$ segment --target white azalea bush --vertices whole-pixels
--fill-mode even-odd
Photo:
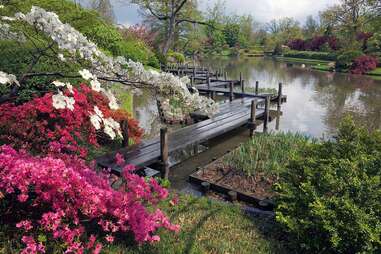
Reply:
[[[3,22],[8,22],[6,25],[22,23],[27,24],[35,28],[56,43],[57,47],[56,52],[57,58],[64,62],[80,62],[88,68],[79,70],[80,76],[85,80],[89,81],[91,86],[94,91],[101,92],[108,97],[110,109],[118,109],[117,100],[107,88],[108,82],[119,82],[134,88],[146,88],[155,90],[159,98],[164,98],[174,96],[180,102],[182,110],[176,110],[177,114],[173,114],[172,106],[164,107],[165,113],[176,119],[183,119],[192,111],[200,111],[210,115],[217,110],[215,102],[196,93],[190,93],[187,86],[190,80],[185,79],[181,79],[171,74],[148,70],[140,63],[125,59],[123,56],[115,57],[109,56],[100,50],[95,44],[91,42],[82,34],[68,24],[62,23],[56,14],[35,6],[34,5],[29,13],[17,13],[12,17],[2,17]],[[55,103],[54,106],[62,107],[66,102],[66,106],[72,107],[73,101],[63,97],[60,93],[55,97],[59,103]],[[10,28],[4,34],[0,34],[0,38],[9,37]],[[11,32],[17,34],[16,30]]]

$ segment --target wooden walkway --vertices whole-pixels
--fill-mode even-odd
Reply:
[[[169,170],[168,158],[173,153],[204,142],[224,134],[235,129],[246,125],[253,136],[257,121],[261,121],[266,129],[270,116],[270,102],[277,102],[279,107],[282,103],[286,101],[286,96],[282,95],[282,87],[280,83],[278,94],[255,94],[233,91],[233,86],[240,85],[243,89],[243,80],[221,80],[217,73],[214,79],[211,79],[208,70],[183,67],[171,70],[173,72],[191,74],[196,73],[196,76],[190,76],[194,80],[198,80],[197,88],[201,94],[206,94],[210,96],[217,93],[229,98],[229,102],[220,103],[218,113],[209,118],[209,117],[199,112],[194,112],[191,116],[197,122],[189,126],[170,132],[162,128],[160,137],[142,141],[140,144],[122,149],[100,157],[96,161],[101,167],[110,168],[113,172],[117,174],[121,173],[121,168],[115,162],[115,155],[118,153],[123,155],[127,164],[135,165],[139,169],[143,169],[148,166],[157,163],[162,164],[162,176],[167,178]]]
[[[175,131],[168,134],[168,149],[169,154],[192,145],[198,144],[206,141],[247,124],[251,117],[251,111],[250,107],[252,99],[251,100],[245,99],[221,104],[219,113],[214,117]],[[153,139],[144,141],[138,145],[125,148],[110,154],[108,154],[97,159],[97,163],[102,167],[111,168],[113,171],[120,172],[121,168],[116,165],[114,159],[117,152],[124,156],[126,163],[134,165],[139,169],[143,168],[154,163],[160,162],[161,158],[161,150],[160,137],[158,137]],[[260,109],[256,110],[256,120],[265,118],[265,109]],[[263,99],[258,99],[257,103],[263,102]]]

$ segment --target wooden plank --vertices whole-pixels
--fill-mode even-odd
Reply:
[[[185,133],[187,140],[181,139],[176,139],[169,135],[169,154],[180,149],[188,146],[195,143],[204,141],[215,137],[232,130],[246,123],[249,116],[249,110],[245,110],[239,114],[224,119],[216,122],[213,122],[212,125],[208,125],[204,126],[205,130],[200,130],[196,132]],[[158,161],[160,157],[160,148],[159,144],[151,146],[150,145],[150,149],[145,151],[133,157],[126,158],[126,163],[133,164],[140,168],[151,164]],[[118,169],[113,162],[109,162],[113,164],[107,166],[114,168],[114,170],[118,171]],[[258,116],[263,115],[264,111],[262,109],[262,113],[259,113]]]

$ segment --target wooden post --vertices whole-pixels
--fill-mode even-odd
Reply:
[[[230,82],[229,85],[229,98],[230,102],[232,102],[234,98],[233,87],[233,82]]]
[[[278,105],[277,103],[278,108],[281,106],[282,102],[282,93],[283,87],[282,83],[279,83],[278,92]]]
[[[264,117],[263,132],[267,132],[268,128],[269,117],[270,103],[270,97],[268,96],[266,96],[265,101],[265,113]]]
[[[168,160],[169,156],[168,143],[168,133],[167,128],[161,128],[160,131],[160,149],[162,165],[163,166],[162,171],[162,177],[166,179],[168,179],[169,173],[169,164]]]
[[[193,76],[196,77],[196,67],[193,67]]]
[[[207,80],[207,87],[209,91],[210,89],[210,78],[208,75]]]
[[[215,100],[216,94],[213,90],[211,93],[211,99],[214,100]]]
[[[245,92],[245,83],[244,85],[245,81],[243,79],[241,82],[241,90],[244,95]]]
[[[227,71],[226,73],[225,71],[224,76],[225,82],[227,79]]]
[[[240,80],[239,78],[240,82],[241,87],[242,85],[242,80],[243,82],[242,76],[242,72],[240,72]]]
[[[129,143],[129,137],[128,126],[128,122],[129,121],[126,120],[122,121],[121,126],[123,139],[122,143],[122,147],[128,147]]]
[[[255,94],[258,95],[259,93],[259,81],[256,81],[255,90]]]
[[[256,100],[252,100],[251,107],[251,116],[249,124],[250,133],[250,137],[253,137],[255,132],[256,126]]]
[[[194,76],[191,76],[190,83],[191,81],[191,85],[193,88],[194,84]]]

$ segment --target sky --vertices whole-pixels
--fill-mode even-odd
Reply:
[[[270,20],[285,17],[292,17],[298,20],[299,22],[304,23],[306,17],[309,15],[317,16],[319,12],[329,6],[339,2],[339,0],[225,0],[226,4],[226,10],[228,14],[251,14],[256,21],[263,23],[270,21]],[[118,24],[126,25],[127,26],[140,23],[141,19],[139,15],[137,6],[125,3],[129,1],[124,0],[125,4],[120,4],[121,0],[112,0]],[[211,6],[219,0],[199,0],[200,10],[206,10],[208,6]]]

